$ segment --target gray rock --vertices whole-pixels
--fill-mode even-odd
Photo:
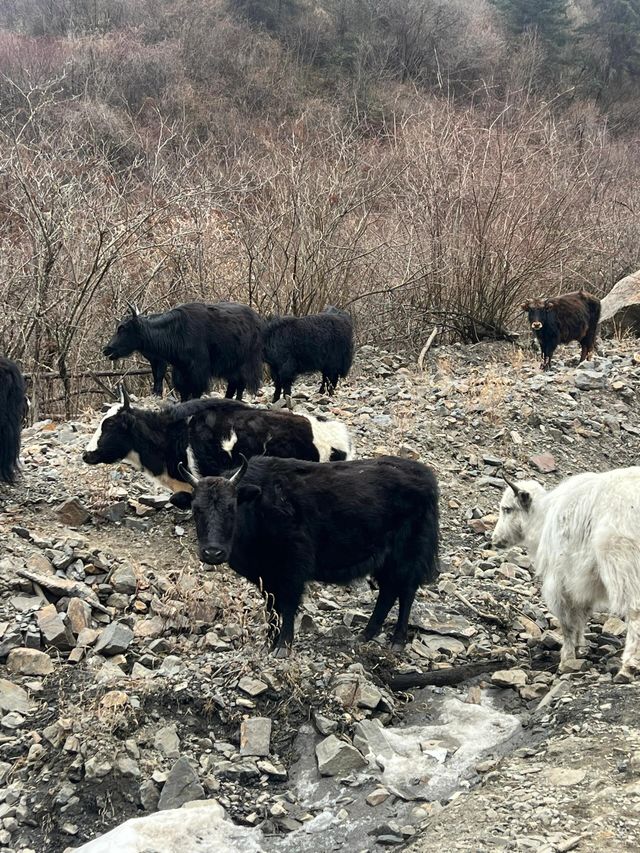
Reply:
[[[79,598],[74,597],[69,602],[67,610],[67,616],[69,621],[69,625],[74,635],[78,636],[83,629],[91,627],[91,617],[92,613],[91,606],[85,601]]]
[[[185,756],[176,761],[169,773],[159,799],[158,810],[178,808],[188,801],[204,799],[205,793],[196,773]]]
[[[55,605],[49,604],[39,610],[37,615],[38,627],[46,643],[61,650],[69,650],[73,648],[75,644],[74,638],[70,629],[66,624],[61,613],[57,612]]]
[[[334,735],[330,735],[316,746],[316,754],[318,765],[318,769],[321,775],[332,776],[344,775],[355,769],[361,768],[367,765],[365,758],[353,745],[341,740]]]
[[[162,728],[157,731],[154,740],[154,746],[159,752],[167,758],[172,759],[178,758],[180,754],[180,742],[175,725],[170,725]]]
[[[142,782],[139,791],[140,801],[144,809],[148,811],[155,811],[158,805],[160,794],[157,787],[153,781],[149,779]]]
[[[59,520],[64,524],[71,527],[80,526],[90,520],[90,515],[78,497],[73,497],[63,502],[56,510],[56,514]]]
[[[586,370],[577,370],[575,376],[575,386],[581,390],[598,390],[604,388],[606,380],[604,373],[588,369]]]
[[[246,676],[244,676],[239,681],[238,685],[241,690],[252,697],[255,697],[260,695],[268,690],[268,685],[260,680]]]
[[[125,651],[133,640],[134,635],[132,630],[125,625],[114,622],[109,625],[101,634],[95,646],[95,651],[105,655],[113,655],[121,653]]]
[[[23,714],[28,713],[31,708],[31,703],[25,690],[21,687],[5,679],[0,679],[0,710],[6,712],[17,711]]]
[[[7,667],[10,672],[30,675],[45,676],[53,672],[54,668],[53,662],[47,654],[39,650],[28,648],[18,648],[11,651],[7,660]]]
[[[272,724],[271,719],[262,717],[256,717],[245,720],[241,723],[240,736],[240,755],[268,756],[270,751],[270,743]]]
[[[517,668],[496,671],[492,674],[491,679],[492,683],[498,686],[505,687],[521,687],[527,684],[527,674],[524,670]]]
[[[123,593],[128,595],[133,594],[137,591],[138,583],[137,577],[132,567],[127,564],[116,569],[111,576],[110,581],[111,586],[116,592]]]
[[[85,762],[85,778],[88,780],[97,779],[101,779],[108,775],[113,770],[113,766],[111,762],[105,759],[100,758],[97,756],[93,756]]]

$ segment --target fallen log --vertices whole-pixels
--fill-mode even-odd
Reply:
[[[452,686],[486,672],[492,672],[511,665],[507,657],[501,656],[442,669],[434,670],[424,673],[415,672],[401,673],[392,673],[387,676],[381,673],[381,676],[389,688],[395,691],[403,691],[411,688],[429,686]]]

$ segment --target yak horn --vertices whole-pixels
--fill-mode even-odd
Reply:
[[[236,484],[243,478],[246,472],[248,465],[248,460],[244,454],[240,454],[242,458],[242,463],[239,469],[229,478],[229,482]]]
[[[119,387],[120,391],[120,400],[123,405],[123,408],[127,410],[131,408],[131,401],[125,384],[123,380]]]
[[[184,481],[190,484],[194,487],[198,484],[199,480],[180,462],[178,464],[178,470],[180,474]]]
[[[502,475],[502,478],[509,487],[511,488],[515,495],[518,495],[520,490],[518,488],[514,483],[509,480],[506,476]]]
[[[139,316],[140,312],[139,308],[134,304],[130,302],[127,299],[126,303],[131,313],[134,317]]]

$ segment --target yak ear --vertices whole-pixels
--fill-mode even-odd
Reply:
[[[547,299],[545,302],[545,309],[550,309],[556,306],[556,301],[553,299]]]
[[[257,500],[262,495],[262,489],[256,485],[246,484],[240,484],[237,491],[237,504],[245,503],[249,503]]]
[[[530,301],[526,301],[522,303],[521,303],[520,307],[522,311],[528,311],[530,308]]]
[[[532,500],[531,494],[525,490],[519,489],[516,494],[517,494],[517,498],[520,504],[524,510],[529,510]]]

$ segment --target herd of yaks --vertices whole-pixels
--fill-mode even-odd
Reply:
[[[290,394],[296,376],[317,371],[322,375],[321,391],[330,393],[351,368],[354,346],[350,314],[335,308],[303,318],[281,317],[264,323],[250,307],[229,303],[189,303],[160,314],[143,316],[132,306],[103,353],[114,360],[139,352],[151,362],[155,393],[160,395],[168,363],[182,403],[151,410],[133,406],[123,386],[118,401],[107,410],[82,457],[87,464],[128,462],[172,491],[173,504],[193,511],[200,560],[213,565],[224,563],[261,588],[273,618],[274,648],[278,655],[287,654],[293,640],[294,621],[307,581],[343,584],[369,574],[378,582],[378,598],[363,635],[367,641],[379,633],[392,606],[399,605],[391,646],[398,651],[406,643],[409,615],[418,586],[434,580],[438,573],[439,524],[438,487],[434,471],[420,462],[392,456],[356,460],[349,432],[341,422],[280,409],[260,409],[241,402],[244,391],[257,393],[266,361],[275,385],[274,399]],[[507,482],[492,540],[496,548],[524,544],[533,560],[546,602],[559,621],[563,637],[560,666],[570,666],[582,641],[587,619],[594,609],[609,610],[628,619],[627,639],[617,680],[630,681],[640,664],[640,467],[573,476],[548,493],[537,481]],[[580,341],[582,362],[593,350],[600,309],[598,298],[581,291],[549,300],[534,300],[522,306],[540,343],[546,370],[559,343]],[[18,366],[0,357],[0,481],[15,481],[25,403],[25,384]],[[215,377],[227,380],[226,398],[200,398]]]

